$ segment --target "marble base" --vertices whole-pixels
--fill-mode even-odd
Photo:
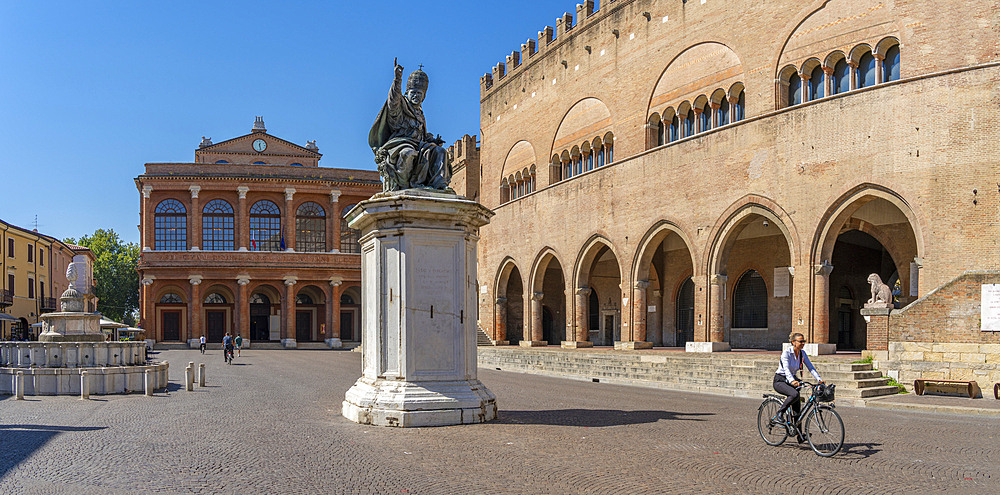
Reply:
[[[561,344],[561,348],[571,349],[584,348],[590,348],[594,346],[593,342],[587,341],[562,341]]]
[[[503,341],[493,341],[493,346],[503,346],[510,345],[510,342],[505,340],[501,340]]]
[[[343,347],[343,344],[340,338],[331,338],[329,339],[325,339],[326,344],[331,348],[335,349],[339,349]]]
[[[523,340],[519,342],[519,346],[524,347],[539,347],[548,345],[548,341],[533,341]]]
[[[88,367],[66,368],[8,368],[0,367],[0,395],[14,395],[17,372],[23,373],[24,383],[24,395],[34,396],[43,395],[81,395],[81,371],[87,370],[89,392],[96,395],[115,394],[144,391],[145,385],[145,371],[152,370],[154,389],[162,389],[168,386],[168,363],[155,364],[139,366]]]
[[[650,349],[654,346],[651,342],[639,341],[615,341],[614,344],[614,349],[619,350],[631,350],[646,349]]]
[[[470,380],[414,383],[402,381],[380,379],[370,380],[362,376],[346,394],[342,406],[342,413],[344,417],[354,422],[379,426],[406,427],[440,426],[489,422],[497,417],[496,396],[477,380]]]
[[[294,339],[281,339],[280,341],[284,348],[288,349],[292,349],[297,348],[297,341]]]
[[[807,355],[812,356],[836,354],[837,349],[837,344],[806,343],[803,348]],[[783,350],[791,347],[791,343],[784,343],[782,347]]]
[[[105,338],[99,326],[101,315],[96,313],[72,312],[55,312],[45,314],[41,316],[43,329],[38,338],[38,342],[103,342]]]
[[[704,353],[711,352],[727,352],[732,350],[730,344],[727,342],[687,342],[685,346],[685,352],[700,352]]]

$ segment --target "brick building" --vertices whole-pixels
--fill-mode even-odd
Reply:
[[[497,213],[479,242],[480,325],[494,341],[536,345],[645,347],[682,346],[698,351],[738,348],[779,348],[792,330],[804,333],[810,342],[857,350],[868,348],[867,324],[858,311],[870,297],[867,276],[875,272],[893,289],[898,308],[913,308],[926,295],[973,270],[1000,270],[1000,181],[998,117],[1000,62],[997,4],[962,0],[943,9],[927,2],[834,0],[785,1],[699,1],[605,0],[597,11],[589,0],[538,33],[481,78],[481,175],[478,199]],[[1000,344],[999,335],[974,329],[942,329],[923,339]],[[911,334],[888,339],[913,340]]]
[[[141,323],[147,337],[160,341],[191,341],[204,334],[210,342],[219,342],[227,331],[255,341],[279,341],[292,348],[299,342],[322,342],[339,347],[343,341],[360,341],[360,250],[357,231],[348,228],[342,217],[353,205],[382,190],[377,172],[319,167],[320,153],[314,142],[301,146],[268,134],[260,117],[249,134],[214,144],[204,137],[192,163],[149,163],[135,182],[141,194],[141,254],[139,268],[141,283]]]

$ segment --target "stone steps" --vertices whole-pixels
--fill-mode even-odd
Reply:
[[[490,338],[482,328],[477,326],[477,346],[493,346],[494,344]]]
[[[722,353],[714,355],[676,352],[638,351],[628,352],[603,350],[589,351],[566,351],[521,348],[502,346],[479,350],[479,366],[505,370],[547,374],[583,379],[730,395],[752,396],[756,394],[773,392],[772,382],[778,359],[776,355],[761,355],[757,357],[735,357]],[[838,398],[865,398],[896,393],[896,388],[887,386],[888,379],[867,363],[851,363],[842,358],[817,360],[813,363],[827,382],[838,384]]]

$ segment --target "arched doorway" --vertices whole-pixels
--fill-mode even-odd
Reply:
[[[576,323],[576,339],[584,337],[595,345],[602,346],[614,345],[614,342],[629,338],[622,335],[621,325],[622,319],[621,304],[622,300],[620,266],[617,257],[607,241],[600,239],[594,239],[583,249],[579,264],[579,272],[576,277],[577,283],[577,307],[588,306]],[[592,330],[589,320],[591,301],[588,291],[599,294],[600,305],[596,331]],[[585,329],[588,334],[584,335],[581,329]]]
[[[505,341],[515,345],[525,339],[524,330],[524,286],[521,275],[517,267],[512,261],[508,261],[501,269],[497,293],[497,318],[501,318],[503,322],[498,322],[494,331],[494,340]]]
[[[694,299],[695,285],[691,277],[687,277],[682,284],[676,295],[675,310],[676,308],[675,325],[676,339],[674,345],[683,347],[688,342],[694,341],[694,322],[695,304]]]
[[[312,285],[301,287],[296,296],[295,337],[297,342],[310,342],[319,340],[319,323],[325,314],[325,307],[324,292],[319,288]]]
[[[687,323],[693,324],[693,318],[683,322],[678,320],[681,314],[676,291],[686,280],[690,280],[694,269],[694,264],[686,235],[674,224],[663,221],[650,230],[641,242],[633,271],[636,282],[633,287],[632,297],[644,297],[643,309],[632,316],[633,324],[645,328],[645,340],[655,346],[681,346],[688,341],[693,339],[693,326],[688,330]],[[690,304],[692,309],[694,304],[692,291]],[[685,336],[684,331],[691,331],[690,336]]]
[[[552,343],[559,343],[563,335],[562,329],[566,327],[567,317],[565,294],[565,284],[562,267],[552,251],[543,253],[534,267],[531,286],[530,301],[531,305],[530,340],[523,340],[521,345],[543,346]],[[545,320],[545,308],[548,308],[551,320],[551,324],[546,327]]]
[[[361,299],[360,287],[356,286],[352,286],[343,290],[341,294],[340,334],[342,341],[348,341],[359,342],[362,340],[361,323]]]
[[[267,341],[271,340],[270,321],[271,308],[272,304],[270,298],[266,295],[262,293],[254,293],[249,300],[249,317],[250,339]]]
[[[230,322],[232,318],[233,299],[232,296],[226,288],[218,286],[216,287],[210,287],[204,299],[202,309],[204,313],[204,329],[206,340],[213,343],[222,342],[224,336],[226,332],[230,331]]]

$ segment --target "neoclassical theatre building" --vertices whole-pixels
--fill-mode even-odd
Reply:
[[[189,341],[205,335],[209,342],[220,342],[227,331],[255,341],[278,341],[290,348],[301,342],[323,342],[336,347],[345,341],[360,341],[360,250],[357,231],[348,228],[342,217],[355,204],[382,190],[377,172],[319,167],[320,153],[314,141],[301,146],[268,134],[260,117],[249,134],[214,144],[204,137],[192,163],[148,163],[134,182],[141,193],[141,324],[149,338],[159,341]]]
[[[679,346],[695,351],[759,348],[778,349],[793,330],[805,334],[818,352],[847,349],[885,348],[884,317],[875,336],[861,310],[871,296],[867,277],[874,273],[892,289],[896,314],[909,319],[909,335],[893,334],[891,339],[999,344],[998,334],[931,319],[955,301],[968,302],[963,318],[979,320],[979,288],[952,290],[965,277],[1000,270],[1000,143],[1000,42],[997,3],[967,0],[939,4],[901,0],[777,0],[604,0],[598,9],[588,0],[520,46],[481,79],[481,203],[497,212],[479,242],[480,325],[499,344],[632,347]]]

